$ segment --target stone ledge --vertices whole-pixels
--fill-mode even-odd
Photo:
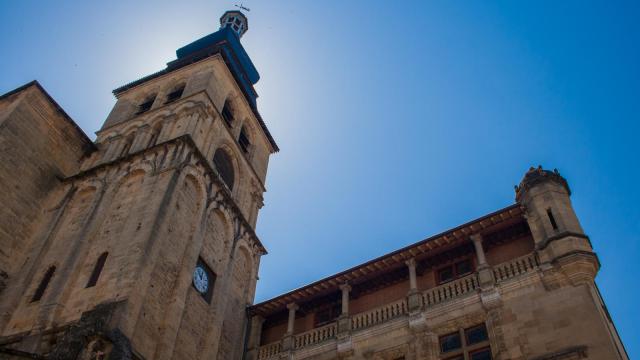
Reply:
[[[577,346],[575,347],[567,348],[559,351],[532,358],[530,360],[567,360],[580,359],[587,358],[587,346]]]

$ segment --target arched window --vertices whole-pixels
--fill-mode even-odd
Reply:
[[[55,266],[51,266],[44,275],[31,301],[31,302],[35,302],[40,300],[44,294],[47,287],[49,283],[55,272],[56,268]]]
[[[215,151],[213,161],[214,165],[218,173],[229,189],[233,190],[234,179],[234,175],[233,164],[231,158],[225,150],[220,148]]]
[[[86,286],[86,288],[92,287],[96,285],[107,258],[109,252],[105,252],[100,255],[95,265],[92,273]]]

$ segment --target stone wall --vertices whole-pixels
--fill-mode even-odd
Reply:
[[[74,174],[78,169],[82,158],[90,151],[92,144],[78,128],[37,83],[33,82],[11,93],[0,98],[0,151],[2,158],[0,165],[0,203],[0,268],[0,294],[8,275],[13,274],[23,263],[27,252],[31,245],[30,240],[34,230],[32,225],[38,220],[43,213],[52,210],[43,206],[43,202],[64,177]]]
[[[220,183],[207,161],[200,153],[190,137],[186,136],[155,146],[121,161],[103,164],[68,179],[61,187],[68,200],[59,209],[56,225],[40,227],[37,238],[42,240],[31,250],[36,254],[28,264],[29,270],[7,289],[7,295],[0,298],[3,313],[7,315],[1,324],[0,342],[12,337],[12,348],[41,354],[52,350],[41,341],[43,333],[62,325],[78,323],[84,314],[104,303],[122,302],[106,331],[117,330],[130,342],[133,353],[142,358],[167,359],[189,359],[221,353],[221,358],[240,358],[242,350],[242,335],[246,321],[244,307],[252,302],[257,270],[257,260],[264,252],[252,230]],[[192,274],[199,257],[217,274],[212,302],[208,303],[191,287]],[[51,265],[57,267],[42,299],[34,302],[30,300],[43,275]],[[95,286],[86,288],[87,282],[98,257],[108,252],[107,260]]]

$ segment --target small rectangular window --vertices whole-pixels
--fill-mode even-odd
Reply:
[[[442,268],[437,271],[437,280],[439,284],[447,282],[462,277],[471,273],[474,271],[472,259],[464,259],[466,260],[459,261],[451,265]]]
[[[181,98],[184,91],[184,86],[181,86],[173,91],[167,95],[167,98],[165,104],[167,104],[175,101]]]
[[[152,97],[138,106],[138,110],[136,114],[141,114],[146,112],[150,110],[155,100],[155,96]]]
[[[474,270],[473,269],[471,260],[466,260],[456,263],[456,276],[462,276],[470,273]]]
[[[221,115],[228,126],[232,126],[234,119],[233,113],[231,109],[228,101],[225,102]]]
[[[454,273],[453,268],[452,266],[448,266],[444,268],[443,268],[438,271],[438,277],[439,283],[443,283],[454,279]]]
[[[471,345],[479,343],[488,340],[488,336],[485,325],[483,324],[465,330],[465,333],[467,345]]]
[[[243,129],[240,134],[238,140],[238,142],[241,148],[244,153],[248,153],[249,152],[250,142],[244,130],[245,129]]]
[[[315,313],[314,319],[315,327],[320,326],[328,323],[333,321],[340,316],[341,312],[341,303],[337,303],[327,308],[320,310]]]
[[[462,345],[460,335],[458,332],[442,336],[440,339],[440,344],[441,352],[447,352],[459,349],[463,346]]]
[[[550,208],[546,210],[547,214],[553,229],[556,230],[558,230],[558,227],[556,221],[552,212],[551,208]]]

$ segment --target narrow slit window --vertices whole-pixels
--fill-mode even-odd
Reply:
[[[229,127],[231,127],[234,120],[234,118],[233,114],[229,100],[228,99],[225,103],[223,107],[222,114],[221,114],[224,120]]]
[[[241,148],[244,153],[248,153],[251,145],[249,138],[245,129],[246,128],[242,128],[238,140],[238,142]]]
[[[55,272],[56,268],[55,266],[51,266],[44,275],[31,301],[32,302],[36,302],[40,300],[44,294],[49,283]]]
[[[224,182],[230,190],[233,190],[234,180],[235,178],[233,164],[230,156],[222,149],[217,149],[214,155],[213,162],[215,168]]]
[[[558,226],[555,219],[551,209],[550,208],[546,210],[548,217],[553,229],[556,230],[558,230]]]
[[[108,254],[108,252],[103,252],[105,253],[101,254],[96,263],[93,270],[88,282],[86,286],[87,289],[96,285],[107,258]]]

